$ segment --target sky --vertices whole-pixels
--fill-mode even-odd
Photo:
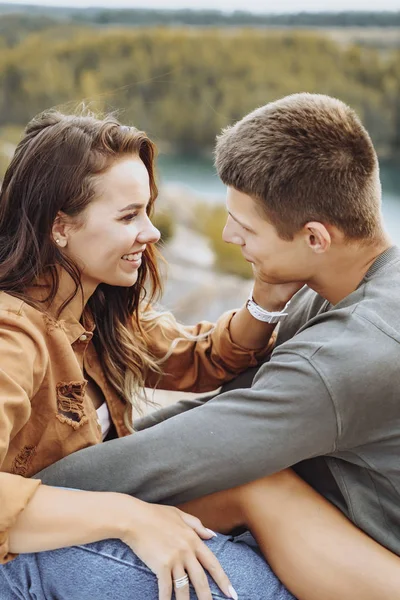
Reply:
[[[55,6],[94,7],[98,6],[112,8],[166,8],[216,9],[228,12],[235,10],[243,10],[266,13],[299,12],[303,11],[318,12],[323,11],[338,12],[344,10],[366,10],[370,11],[393,10],[400,10],[400,0],[322,0],[280,0],[279,3],[265,0],[0,0],[12,4],[38,4]]]

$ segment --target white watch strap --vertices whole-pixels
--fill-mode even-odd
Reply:
[[[270,323],[276,323],[289,314],[286,311],[287,308],[291,301],[288,301],[282,311],[272,312],[266,310],[259,306],[254,300],[252,295],[253,291],[252,290],[246,303],[246,307],[252,316],[256,319],[263,322]]]

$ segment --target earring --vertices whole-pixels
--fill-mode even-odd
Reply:
[[[54,241],[58,244],[60,244],[60,239],[58,238]]]

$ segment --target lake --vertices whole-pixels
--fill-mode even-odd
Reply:
[[[158,162],[160,180],[161,184],[173,183],[186,186],[198,194],[203,196],[206,201],[223,203],[225,196],[225,188],[216,175],[211,159],[194,157],[171,155],[160,155]],[[393,242],[400,246],[400,167],[389,166],[382,164],[381,169],[381,177],[383,192],[383,212],[386,228],[392,238]]]

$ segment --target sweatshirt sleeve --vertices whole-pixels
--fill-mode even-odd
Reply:
[[[0,372],[0,471],[8,451],[10,442],[26,423],[30,417],[31,409],[30,399],[34,396],[43,378],[45,359],[45,348],[40,334],[27,318],[21,314],[8,311],[0,311],[0,353],[1,357]],[[35,492],[40,482],[9,473],[0,472],[0,564],[6,562],[14,557],[8,552],[8,531]]]
[[[338,435],[337,416],[328,388],[310,359],[282,348],[275,350],[269,362],[261,366],[251,388],[228,391],[200,406],[133,435],[78,452],[53,465],[39,475],[49,484],[105,491],[110,490],[131,494],[147,501],[177,504],[221,490],[226,489],[272,474],[306,459],[333,452],[336,448]],[[108,467],[108,478],[100,477],[105,463]]]
[[[257,365],[271,353],[275,340],[275,333],[268,339],[264,348],[260,350],[250,350],[241,346],[233,341],[230,334],[230,324],[235,312],[231,311],[221,316],[215,324],[207,322],[201,322],[194,326],[180,326],[172,317],[165,321],[156,322],[148,331],[150,338],[150,348],[152,352],[160,362],[162,375],[150,374],[146,382],[147,387],[156,387],[167,390],[196,392],[200,393],[214,390],[246,369]]]

